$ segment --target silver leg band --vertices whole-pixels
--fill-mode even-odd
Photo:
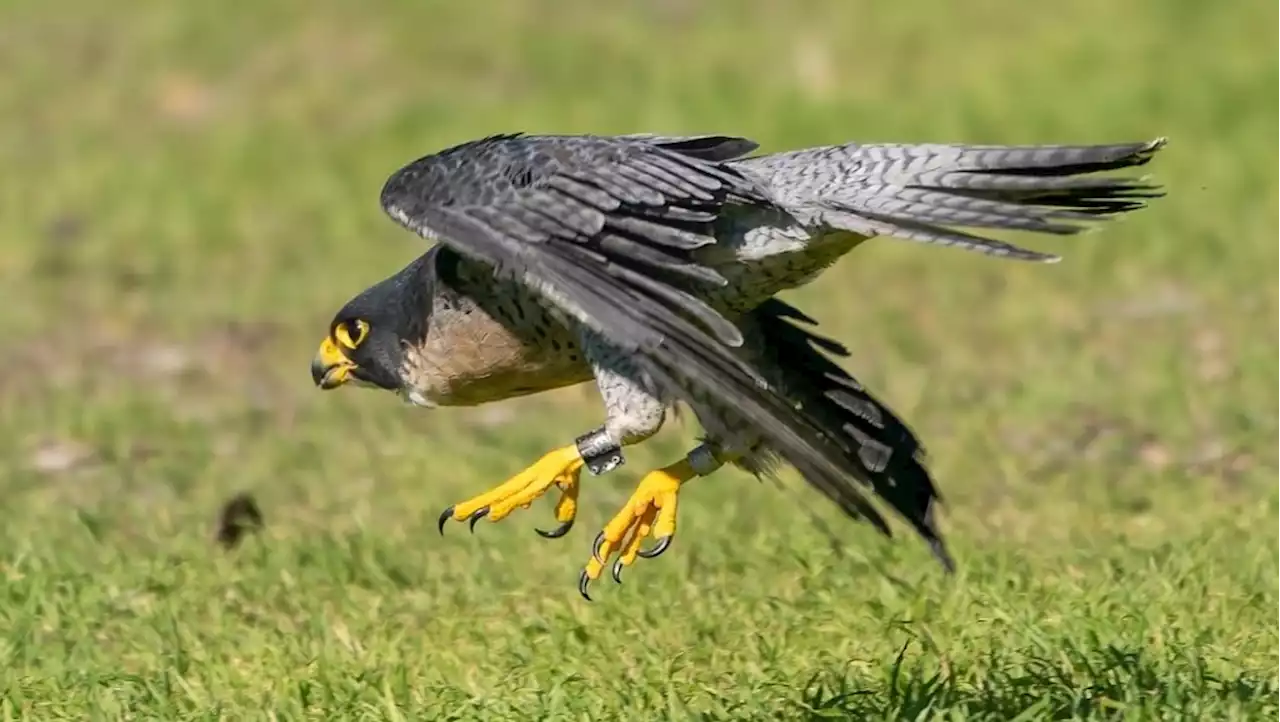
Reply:
[[[688,453],[686,458],[692,469],[698,476],[707,476],[719,469],[723,463],[716,457],[715,450],[708,444],[704,443],[696,447]]]
[[[623,465],[625,461],[621,446],[615,443],[603,426],[579,437],[575,441],[576,447],[587,469],[594,475],[600,475],[613,470]]]

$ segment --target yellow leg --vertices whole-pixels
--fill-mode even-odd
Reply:
[[[562,536],[569,531],[576,516],[579,479],[584,462],[576,445],[569,445],[549,452],[526,469],[490,491],[449,507],[439,517],[438,525],[442,534],[447,521],[469,521],[472,530],[479,520],[487,517],[494,522],[501,520],[518,508],[527,508],[532,502],[546,493],[555,485],[561,489],[561,497],[556,507],[556,517],[561,524],[550,532],[537,531],[545,537],[552,538]]]
[[[620,582],[621,568],[631,565],[638,557],[653,558],[664,552],[669,546],[676,529],[677,498],[681,485],[698,475],[689,460],[685,459],[647,474],[622,510],[605,527],[595,540],[592,557],[587,563],[579,578],[579,590],[583,597],[590,600],[587,590],[590,583],[601,575],[608,560],[615,553],[621,553],[612,570],[614,580]],[[641,551],[642,541],[649,536],[656,538],[658,543],[651,551]]]

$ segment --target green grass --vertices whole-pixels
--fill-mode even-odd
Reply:
[[[1277,75],[1274,2],[1178,0],[929,3],[628,1],[601,10],[586,0],[177,3],[7,0],[0,13],[0,719],[983,719],[1265,719],[1277,716]],[[788,295],[855,350],[849,368],[895,405],[924,437],[948,502],[944,524],[961,568],[946,579],[905,529],[893,543],[842,519],[790,474],[784,490],[730,470],[690,486],[682,498],[680,537],[665,557],[630,568],[626,585],[600,584],[590,605],[573,588],[596,528],[621,505],[641,469],[679,456],[697,430],[676,427],[636,452],[616,476],[586,480],[578,529],[556,543],[532,534],[551,519],[545,502],[500,524],[436,535],[435,514],[600,422],[593,388],[578,388],[480,409],[419,412],[379,393],[316,393],[305,368],[334,310],[424,249],[377,209],[381,181],[407,160],[458,141],[506,130],[557,132],[726,132],[752,136],[769,151],[849,139],[1075,143],[1171,137],[1152,170],[1171,192],[1150,209],[1083,238],[1031,242],[1066,253],[1060,266],[1021,265],[890,240],[865,245],[810,287]],[[211,540],[220,503],[240,490],[256,496],[266,528],[229,553]]]

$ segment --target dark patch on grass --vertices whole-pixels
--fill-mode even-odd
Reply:
[[[264,517],[257,503],[250,494],[243,492],[234,496],[223,505],[218,518],[216,537],[217,542],[226,549],[236,548],[247,534],[261,530],[264,525]]]

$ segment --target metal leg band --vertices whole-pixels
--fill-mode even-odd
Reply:
[[[575,444],[587,470],[594,475],[601,475],[622,466],[625,462],[621,446],[612,440],[604,426],[576,438]]]
[[[692,469],[698,476],[707,476],[719,469],[723,463],[717,458],[715,450],[711,445],[704,443],[696,447],[688,453],[686,458]]]

